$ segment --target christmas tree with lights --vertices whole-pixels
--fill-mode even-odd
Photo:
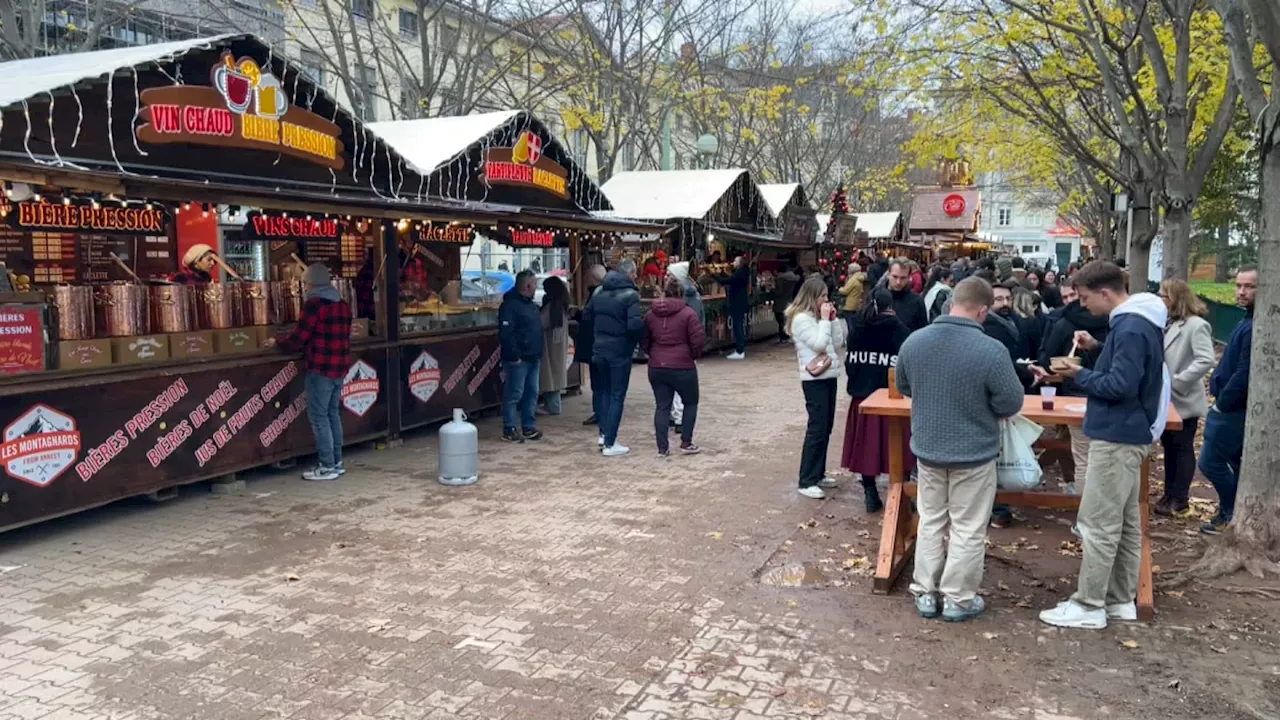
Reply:
[[[835,244],[837,222],[839,218],[850,214],[847,192],[842,182],[831,195],[830,204],[830,215],[824,235],[825,241],[819,248],[819,266],[825,271],[829,269],[837,274],[841,283],[846,282],[844,262],[844,254]]]

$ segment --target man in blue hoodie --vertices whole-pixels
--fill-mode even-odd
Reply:
[[[1216,399],[1205,420],[1204,443],[1199,462],[1199,470],[1213,485],[1219,496],[1219,509],[1217,515],[1200,529],[1204,534],[1217,535],[1232,520],[1242,457],[1247,404],[1254,307],[1258,281],[1257,267],[1247,266],[1239,270],[1236,277],[1236,300],[1246,310],[1246,316],[1235,328],[1226,346],[1221,361],[1210,378],[1210,393]]]
[[[592,361],[598,372],[601,387],[592,391],[602,393],[599,422],[600,428],[600,445],[605,456],[613,457],[627,454],[630,450],[616,441],[630,378],[632,355],[643,334],[643,311],[638,290],[635,284],[636,264],[630,259],[623,259],[616,270],[608,272],[598,292],[591,298],[583,312],[583,319],[594,328],[594,337]]]
[[[1166,424],[1171,385],[1164,361],[1163,334],[1168,312],[1162,300],[1150,293],[1128,294],[1124,272],[1111,262],[1094,262],[1079,271],[1074,280],[1081,305],[1092,314],[1109,317],[1110,329],[1092,369],[1071,369],[1061,373],[1074,379],[1076,387],[1088,398],[1083,432],[1090,440],[1087,477],[1077,518],[1084,551],[1076,592],[1069,600],[1039,614],[1042,621],[1059,627],[1101,629],[1111,620],[1137,620],[1136,601],[1141,550],[1140,501],[1140,469],[1153,441],[1160,436]],[[1074,338],[1085,351],[1092,351],[1100,345],[1089,331],[1077,331]]]
[[[506,293],[499,311],[499,330],[504,377],[502,410],[503,418],[503,440],[515,443],[540,440],[543,436],[536,428],[535,408],[539,392],[539,367],[543,353],[543,335],[540,310],[533,302],[538,280],[532,271],[524,270],[517,275],[514,287]],[[517,418],[524,432],[518,432]]]

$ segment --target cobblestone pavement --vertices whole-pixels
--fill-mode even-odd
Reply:
[[[432,434],[410,435],[399,449],[350,453],[347,474],[339,483],[305,484],[291,471],[254,476],[243,494],[220,497],[197,485],[165,504],[125,503],[8,534],[0,551],[0,719],[285,718],[300,720],[382,718],[657,719],[666,718],[996,718],[1147,717],[1143,712],[1055,690],[1060,679],[1019,654],[990,655],[976,623],[961,630],[917,620],[903,597],[872,597],[863,581],[844,589],[781,590],[759,584],[756,574],[815,512],[861,515],[851,498],[817,503],[794,494],[794,472],[804,420],[792,354],[771,348],[740,364],[714,359],[702,363],[703,403],[698,436],[704,455],[659,460],[650,445],[652,404],[642,366],[635,369],[624,435],[634,450],[629,458],[605,459],[595,451],[593,431],[580,425],[587,398],[568,398],[565,417],[546,419],[547,440],[513,447],[498,443],[499,422],[482,419],[482,482],[468,489],[437,485]],[[1133,671],[1092,668],[1085,681],[1132,683]],[[1037,628],[1026,610],[1015,618],[1035,649]],[[953,647],[931,666],[943,632]]]

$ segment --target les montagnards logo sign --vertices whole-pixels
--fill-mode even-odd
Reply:
[[[490,148],[485,154],[484,179],[489,186],[500,185],[535,187],[568,200],[567,170],[543,154],[543,138],[531,131],[523,131],[513,147]]]
[[[155,144],[180,143],[275,151],[338,170],[345,166],[344,149],[338,126],[316,114],[290,104],[281,81],[249,57],[236,58],[229,51],[222,53],[222,62],[212,69],[211,87],[186,85],[149,88],[141,92],[143,124],[136,130],[139,141]]]

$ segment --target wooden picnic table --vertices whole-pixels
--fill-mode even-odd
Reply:
[[[918,519],[913,504],[906,499],[916,495],[916,484],[907,480],[904,464],[904,444],[911,416],[911,399],[906,397],[890,398],[888,389],[880,389],[863,401],[859,412],[887,417],[890,424],[889,451],[890,485],[885,507],[881,541],[873,583],[873,592],[888,593],[913,552]],[[1154,602],[1151,549],[1148,527],[1150,512],[1148,495],[1150,464],[1149,457],[1142,462],[1140,491],[1141,557],[1137,604],[1139,619],[1150,622],[1154,616]],[[1053,410],[1043,410],[1041,396],[1026,395],[1021,415],[1047,428],[1056,425],[1079,426],[1083,424],[1086,402],[1084,397],[1056,397]],[[1081,501],[1078,495],[1045,491],[1002,491],[997,492],[995,501],[1013,506],[1077,510]],[[1182,428],[1182,420],[1171,405],[1166,428],[1175,430]]]

